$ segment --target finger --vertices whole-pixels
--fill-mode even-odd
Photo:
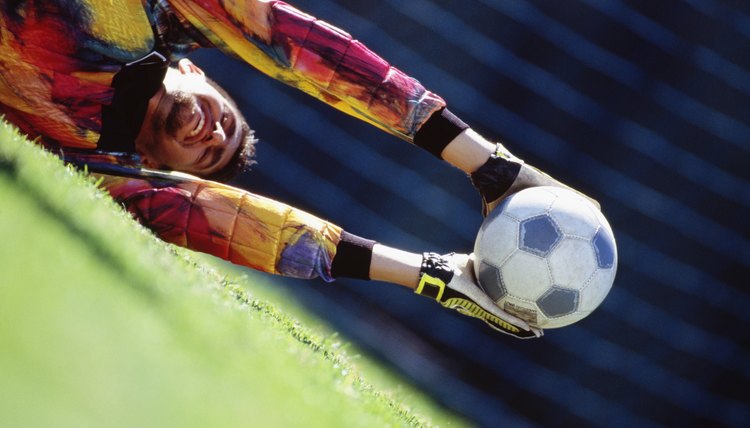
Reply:
[[[178,69],[181,74],[187,74],[194,73],[192,74],[206,75],[200,68],[187,58],[184,58],[178,61]]]
[[[184,58],[178,61],[178,70],[179,70],[181,74],[186,74],[190,72],[190,67],[192,63],[190,60]]]

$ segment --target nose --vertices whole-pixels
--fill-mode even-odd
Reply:
[[[207,142],[212,146],[219,145],[224,143],[226,139],[226,135],[224,130],[219,121],[215,121],[212,132],[208,136]]]

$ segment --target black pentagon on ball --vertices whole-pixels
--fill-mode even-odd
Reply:
[[[479,266],[478,281],[481,287],[485,292],[493,301],[497,301],[507,295],[507,291],[503,283],[501,274],[498,268],[484,261],[482,261]]]
[[[536,302],[541,311],[549,318],[564,316],[575,312],[578,306],[579,295],[577,290],[568,289],[557,286],[553,286],[542,295]]]
[[[542,215],[524,220],[520,223],[519,238],[519,246],[521,250],[543,257],[547,256],[555,246],[562,238],[562,233],[551,217],[547,215]]]
[[[598,266],[603,269],[607,269],[613,267],[615,257],[614,248],[611,241],[603,234],[601,228],[592,239],[596,254]]]

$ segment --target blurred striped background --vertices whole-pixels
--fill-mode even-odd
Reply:
[[[598,199],[615,231],[620,251],[619,273],[612,292],[599,310],[575,326],[549,331],[542,340],[518,342],[394,286],[360,281],[284,281],[282,285],[354,342],[379,357],[446,406],[479,426],[750,426],[750,294],[747,289],[750,250],[750,3],[739,0],[628,1],[614,0],[523,1],[513,0],[382,0],[292,0],[292,5],[342,28],[448,101],[450,108],[486,137],[501,138],[517,156]],[[280,199],[339,224],[354,233],[413,251],[470,251],[481,219],[479,198],[463,174],[425,153],[214,52],[197,53],[195,60],[234,94],[260,138],[259,165],[234,183],[250,190]]]

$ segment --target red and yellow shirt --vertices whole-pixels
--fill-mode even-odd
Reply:
[[[30,0],[1,2],[0,13],[0,113],[32,137],[38,137],[48,145],[78,149],[96,149],[102,130],[101,111],[113,101],[112,79],[125,64],[138,60],[157,49],[173,61],[200,47],[213,47],[239,58],[269,76],[297,88],[346,113],[370,123],[391,134],[412,142],[416,133],[432,114],[444,108],[446,103],[415,80],[399,71],[345,32],[279,1],[247,0]],[[330,267],[342,229],[281,203],[226,186],[194,178],[174,178],[133,173],[118,174],[110,171],[102,175],[110,193],[163,239],[265,271],[287,275],[330,279]],[[121,163],[123,158],[95,155],[97,162]],[[76,162],[76,155],[68,155],[69,160]]]

